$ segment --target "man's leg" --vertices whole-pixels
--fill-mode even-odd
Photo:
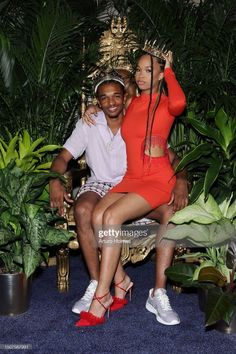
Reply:
[[[101,198],[97,193],[91,191],[83,193],[76,201],[74,209],[74,215],[76,223],[77,235],[79,242],[88,270],[91,279],[98,280],[99,276],[99,258],[98,249],[93,230],[91,222],[92,220],[92,213],[95,206]]]
[[[91,222],[92,220],[92,213],[96,205],[101,198],[98,194],[92,191],[88,191],[90,192],[85,192],[79,196],[75,203],[74,210],[74,216],[76,223],[77,236],[79,241],[80,247],[91,279],[89,284],[82,298],[77,301],[74,305],[72,309],[73,312],[78,314],[82,311],[86,311],[88,310],[94,295],[97,286],[97,282],[99,277],[99,258],[98,249],[93,230]]]

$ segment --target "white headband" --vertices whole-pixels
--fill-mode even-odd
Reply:
[[[114,81],[119,82],[124,88],[125,86],[125,84],[123,80],[122,79],[122,78],[115,76],[107,75],[105,76],[99,80],[99,82],[95,85],[94,90],[95,93],[97,93],[98,87],[103,83],[109,81]]]

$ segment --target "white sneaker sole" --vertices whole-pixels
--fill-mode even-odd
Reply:
[[[167,325],[176,325],[180,323],[180,320],[176,320],[171,322],[165,322],[159,315],[156,309],[147,301],[146,304],[146,309],[150,312],[156,315],[156,320],[162,324]]]
[[[80,314],[81,311],[76,309],[72,308],[72,312],[75,314]]]
[[[85,307],[79,310],[77,307],[73,307],[72,310],[73,313],[75,314],[79,314],[83,311],[87,311],[86,312],[89,310],[90,306],[90,305],[87,307]]]

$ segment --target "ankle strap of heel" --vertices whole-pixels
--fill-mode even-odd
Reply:
[[[106,310],[107,310],[107,308],[100,300],[102,299],[110,293],[109,290],[105,295],[101,296],[96,296],[96,294],[94,295],[93,300],[97,300],[102,307]]]
[[[119,282],[113,285],[116,287],[124,291],[125,292],[126,292],[128,291],[120,286],[119,285],[125,280],[126,274],[123,279]]]

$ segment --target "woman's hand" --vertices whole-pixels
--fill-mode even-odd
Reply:
[[[96,105],[91,105],[93,104],[89,105],[88,105],[83,116],[82,117],[83,123],[85,123],[90,126],[91,125],[95,125],[96,123],[94,119],[93,120],[92,115],[95,115],[95,117],[100,110],[101,112],[101,109]]]
[[[182,178],[176,178],[176,183],[174,188],[172,192],[171,198],[168,204],[169,205],[173,204],[173,212],[176,212],[184,208],[188,205],[188,183],[186,179]]]
[[[162,55],[165,60],[165,69],[171,67],[172,67],[173,61],[173,53],[170,51],[169,51],[165,54],[163,53]]]

